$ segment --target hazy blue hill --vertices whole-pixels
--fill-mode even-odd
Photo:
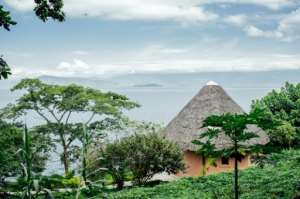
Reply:
[[[300,70],[287,70],[285,71],[274,71],[252,72],[214,72],[192,73],[149,73],[127,74],[120,75],[109,77],[104,76],[87,78],[83,77],[66,77],[46,76],[46,75],[38,77],[42,80],[49,83],[64,84],[77,83],[86,86],[107,89],[119,89],[137,87],[135,88],[144,87],[158,87],[160,84],[164,89],[173,88],[199,88],[209,81],[212,80],[227,88],[250,88],[254,89],[271,88],[277,88],[283,85],[285,81],[295,83],[300,81]],[[0,89],[9,89],[20,80],[18,79],[11,78],[7,80],[1,80]]]
[[[288,70],[284,71],[273,71],[251,72],[214,72],[192,73],[163,73],[131,74],[123,75],[111,78],[115,82],[119,82],[124,84],[128,83],[141,84],[149,83],[150,82],[164,85],[164,87],[199,87],[207,82],[211,80],[215,81],[225,87],[244,88],[263,88],[276,88],[281,86],[285,81],[294,82],[298,82],[300,79],[300,70]]]

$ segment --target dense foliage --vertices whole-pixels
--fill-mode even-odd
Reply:
[[[18,173],[20,173],[21,168],[20,167],[20,160],[16,153],[22,145],[22,134],[19,128],[18,128],[14,125],[9,124],[1,120],[0,121],[0,127],[1,131],[0,136],[0,177],[1,175],[0,184],[1,184],[6,177],[12,176]]]
[[[290,150],[292,151],[285,151],[280,154],[272,154],[269,159],[276,164],[268,164],[263,168],[254,167],[240,172],[240,199],[294,199],[299,196],[298,194],[300,174],[300,151]],[[161,199],[177,198],[186,199],[200,198],[203,199],[231,199],[232,191],[231,185],[232,179],[232,175],[229,173],[223,173],[214,175],[205,176],[195,179],[191,178],[187,178],[157,186],[153,188],[142,188],[144,187],[130,189],[110,194],[108,198],[117,199],[142,199],[146,198]]]
[[[23,133],[24,129],[18,124],[11,124],[0,120],[0,170],[1,182],[7,177],[19,175],[24,175],[22,164],[25,164],[22,154],[20,150],[23,146]],[[35,173],[39,173],[43,171],[45,167],[46,160],[48,159],[49,153],[51,148],[50,137],[45,136],[34,130],[29,131],[29,136],[32,141],[31,146],[34,156],[32,156],[32,171]]]
[[[163,138],[157,133],[151,132],[153,133],[141,134],[136,134],[122,139],[106,146],[102,153],[103,160],[102,163],[109,171],[119,188],[122,188],[126,175],[129,171],[132,175],[133,184],[143,185],[152,178],[156,173],[166,172],[170,174],[175,173],[184,168],[181,151],[177,146],[177,145]]]
[[[279,90],[274,90],[261,99],[253,101],[251,106],[252,112],[258,109],[264,110],[265,114],[273,121],[279,121],[282,123],[276,130],[269,131],[269,135],[271,139],[271,144],[276,147],[284,148],[293,147],[299,146],[300,142],[300,83],[295,85],[288,83],[283,87]]]

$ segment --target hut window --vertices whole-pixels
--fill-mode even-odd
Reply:
[[[228,165],[229,163],[229,158],[223,157],[222,156],[221,161],[222,165]]]

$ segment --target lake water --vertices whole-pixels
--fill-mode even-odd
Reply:
[[[49,83],[64,84],[75,83],[99,89],[112,91],[127,95],[131,99],[141,104],[141,108],[129,111],[125,114],[134,119],[156,122],[167,124],[200,89],[210,80],[218,82],[235,101],[246,111],[248,111],[252,100],[260,98],[265,95],[273,89],[277,89],[284,85],[284,82],[288,81],[292,83],[300,82],[300,70],[282,71],[258,72],[206,73],[165,74],[131,74],[108,78],[91,78],[87,79],[81,78],[63,78],[43,76],[41,79]],[[0,107],[12,102],[21,94],[9,92],[9,88],[19,80],[1,81],[0,90]],[[62,167],[60,164],[57,156],[53,154],[47,174],[58,170],[62,171]],[[40,118],[34,114],[27,118],[27,123],[32,126],[41,122]],[[74,120],[82,121],[86,115],[77,115]]]

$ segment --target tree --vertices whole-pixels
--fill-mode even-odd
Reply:
[[[279,121],[282,123],[275,130],[268,131],[271,141],[272,146],[282,148],[297,147],[300,143],[300,83],[295,85],[288,83],[286,83],[284,87],[277,91],[275,90],[269,93],[264,97],[258,100],[252,101],[251,112],[253,112],[259,109],[263,110],[268,117],[273,121]]]
[[[37,79],[24,79],[12,88],[12,91],[22,90],[26,92],[17,100],[16,104],[10,104],[2,110],[2,115],[3,115],[9,118],[17,118],[26,113],[32,111],[38,115],[46,123],[38,127],[45,133],[54,135],[52,137],[53,141],[58,142],[62,147],[61,159],[63,163],[66,175],[69,171],[71,157],[78,148],[73,142],[82,136],[82,125],[89,125],[97,115],[98,118],[119,117],[124,109],[129,110],[138,106],[138,104],[129,100],[126,96],[121,95],[111,92],[102,92],[98,90],[90,88],[87,88],[73,84],[65,86],[57,85],[52,85],[44,83]],[[74,114],[80,117],[80,123],[73,118]]]
[[[21,124],[11,124],[4,121],[0,119],[0,127],[1,131],[0,136],[0,174],[1,178],[0,181],[0,185],[4,183],[5,178],[18,175],[24,175],[23,169],[21,165],[25,163],[24,159],[18,151],[23,147],[23,129]],[[51,148],[50,139],[48,136],[40,135],[36,130],[31,130],[28,137],[32,140],[31,145],[31,149],[34,154],[32,158],[32,171],[35,173],[39,173],[43,171]]]
[[[33,0],[36,5],[34,9],[36,16],[44,22],[45,22],[50,18],[62,22],[65,18],[65,14],[62,10],[63,6],[63,0]],[[6,11],[3,6],[4,5],[0,5],[0,27],[4,26],[3,27],[5,30],[10,31],[11,26],[13,26],[17,24],[17,22],[12,19],[9,11]],[[5,60],[1,57],[0,58],[0,81],[2,78],[6,79],[11,73],[10,69],[8,65]]]
[[[228,113],[220,116],[214,115],[209,117],[204,120],[203,124],[203,128],[207,126],[207,131],[201,134],[198,140],[194,140],[193,143],[200,146],[199,153],[207,155],[211,157],[225,157],[227,158],[233,156],[234,158],[234,187],[235,199],[239,199],[238,176],[238,160],[243,154],[256,151],[257,152],[260,146],[259,144],[253,145],[246,144],[251,139],[257,137],[257,134],[251,132],[246,128],[250,124],[257,124],[261,121],[262,115],[256,114],[249,115],[245,113],[243,114],[230,114]],[[229,147],[218,149],[214,143],[214,140],[218,138],[223,132],[229,139],[231,143]]]

